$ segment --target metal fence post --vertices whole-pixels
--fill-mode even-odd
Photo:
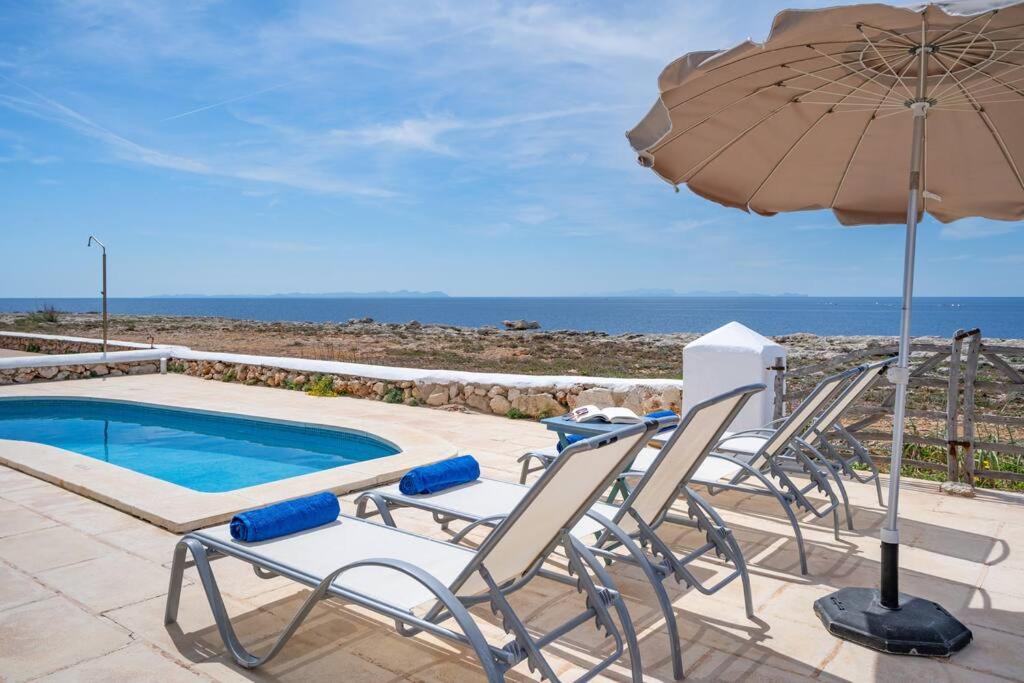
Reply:
[[[964,376],[963,439],[966,443],[964,455],[964,465],[967,483],[973,486],[975,470],[974,456],[975,444],[975,387],[982,336],[980,330],[975,329],[968,349]]]
[[[775,358],[772,365],[769,369],[775,372],[773,380],[774,401],[773,406],[773,420],[777,420],[785,415],[785,373],[786,371],[785,358],[780,356]]]

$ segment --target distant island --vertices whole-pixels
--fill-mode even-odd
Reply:
[[[309,293],[298,292],[267,294],[235,294],[231,295],[185,294],[164,294],[145,297],[151,299],[185,299],[213,298],[217,299],[240,298],[262,299],[267,298],[450,298],[447,293],[439,291],[429,291],[425,292],[405,290],[395,291],[349,292]]]
[[[720,298],[725,297],[808,297],[807,294],[785,292],[780,294],[747,293],[734,290],[711,291],[705,290],[695,290],[684,292],[680,292],[673,289],[636,289],[585,295],[587,296],[610,297],[712,297]]]

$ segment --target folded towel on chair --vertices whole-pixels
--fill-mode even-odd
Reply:
[[[576,434],[572,434],[564,436],[564,445],[561,439],[556,445],[557,452],[560,453],[569,445],[584,440],[587,436]]]
[[[340,513],[340,508],[337,497],[328,491],[310,496],[295,499],[240,513],[234,516],[230,523],[230,532],[233,539],[248,542],[255,542],[274,538],[321,526],[337,519]]]
[[[412,469],[404,475],[400,481],[399,487],[401,492],[406,495],[413,495],[435,493],[442,490],[478,479],[480,475],[480,468],[478,463],[470,454]]]

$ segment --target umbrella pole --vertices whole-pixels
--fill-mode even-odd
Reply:
[[[885,523],[881,531],[881,580],[880,601],[883,607],[890,609],[899,609],[899,544],[898,521],[899,486],[903,445],[906,399],[909,379],[910,333],[917,227],[919,210],[920,180],[926,119],[929,103],[925,100],[914,102],[911,106],[914,115],[909,194],[907,213],[901,317],[898,358],[896,366],[888,373],[889,380],[896,385],[887,515]]]
[[[828,630],[836,636],[888,653],[947,657],[966,646],[973,637],[969,629],[935,602],[899,593],[899,544],[898,521],[899,487],[909,375],[910,332],[917,226],[922,194],[921,175],[927,113],[933,101],[927,97],[928,58],[933,49],[926,41],[927,31],[922,24],[921,44],[914,48],[919,58],[917,92],[915,98],[907,103],[913,114],[909,193],[907,211],[900,337],[897,365],[888,372],[889,380],[896,386],[887,517],[881,532],[881,589],[846,587],[817,600],[813,608]]]

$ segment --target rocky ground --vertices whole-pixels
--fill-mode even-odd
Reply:
[[[692,333],[652,334],[530,330],[519,331],[420,324],[416,322],[397,324],[364,320],[335,323],[262,322],[219,318],[159,316],[114,316],[110,322],[109,338],[130,341],[185,345],[200,350],[297,357],[411,367],[538,374],[656,378],[679,378],[683,346],[699,335]],[[813,363],[872,344],[893,343],[893,338],[860,336],[825,336],[793,334],[774,337],[789,349],[790,367]],[[100,319],[96,314],[0,314],[0,329],[93,337],[101,337]]]

